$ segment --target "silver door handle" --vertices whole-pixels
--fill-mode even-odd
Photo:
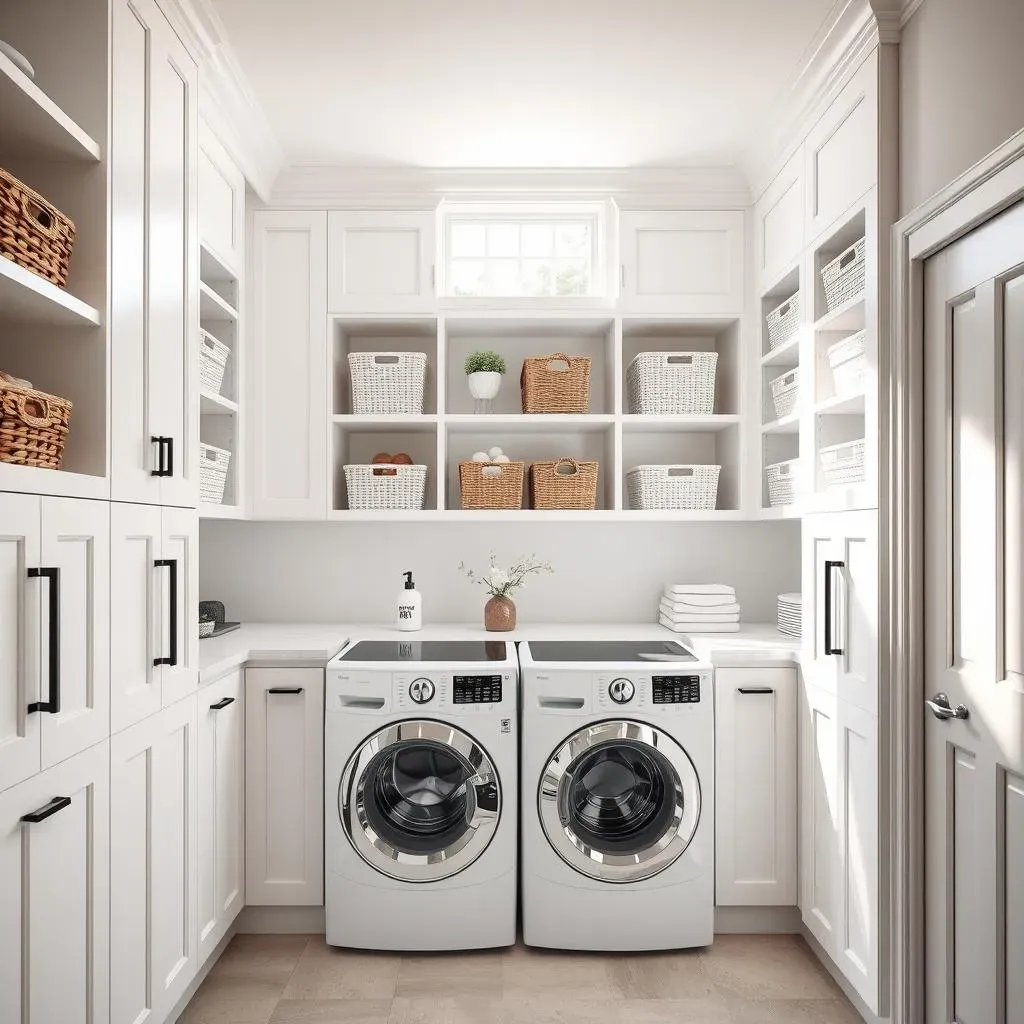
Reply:
[[[947,720],[951,719],[966,720],[969,716],[969,711],[965,704],[959,704],[954,707],[950,705],[948,696],[943,693],[937,693],[933,699],[926,699],[925,704],[931,710],[935,717],[941,720]]]

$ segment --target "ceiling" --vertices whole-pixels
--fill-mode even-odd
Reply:
[[[288,163],[461,168],[603,168],[735,164],[763,112],[792,79],[836,0],[432,0],[213,0],[228,39],[284,149]]]

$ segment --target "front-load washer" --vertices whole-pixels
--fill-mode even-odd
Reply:
[[[518,665],[514,645],[503,641],[400,641],[355,641],[329,663],[326,677],[325,720],[325,891],[327,943],[367,949],[428,951],[500,947],[515,943],[517,910],[518,708]]]
[[[531,641],[519,643],[522,696],[522,890],[524,939],[527,945],[580,950],[635,950],[683,948],[711,944],[714,930],[714,744],[713,671],[677,641]]]

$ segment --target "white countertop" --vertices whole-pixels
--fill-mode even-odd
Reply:
[[[199,651],[201,685],[246,664],[304,666],[324,666],[351,639],[375,640],[386,639],[428,640],[443,639],[502,639],[516,641],[536,639],[676,639],[680,636],[657,624],[526,624],[509,633],[487,633],[480,625],[432,623],[415,633],[403,632],[391,625],[355,624],[250,623],[220,637],[200,640]],[[763,666],[797,664],[801,641],[780,634],[774,624],[741,624],[740,633],[690,635],[697,656],[717,666]]]

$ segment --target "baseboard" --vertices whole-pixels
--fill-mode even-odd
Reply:
[[[756,906],[748,907],[718,906],[715,910],[715,934],[795,934],[801,931],[800,911],[795,907],[764,907]]]
[[[224,936],[200,967],[183,995],[178,1001],[167,1018],[169,1024],[182,1024],[183,1015],[187,1007],[208,975],[236,934],[239,917],[237,916],[227,930]]]
[[[325,934],[325,910],[323,906],[245,906],[238,918],[237,931],[242,934]]]
[[[864,1002],[862,998],[845,977],[814,936],[802,923],[799,931],[819,960],[859,1014],[867,1024],[888,1024],[889,1018],[882,1018],[872,1012]]]

